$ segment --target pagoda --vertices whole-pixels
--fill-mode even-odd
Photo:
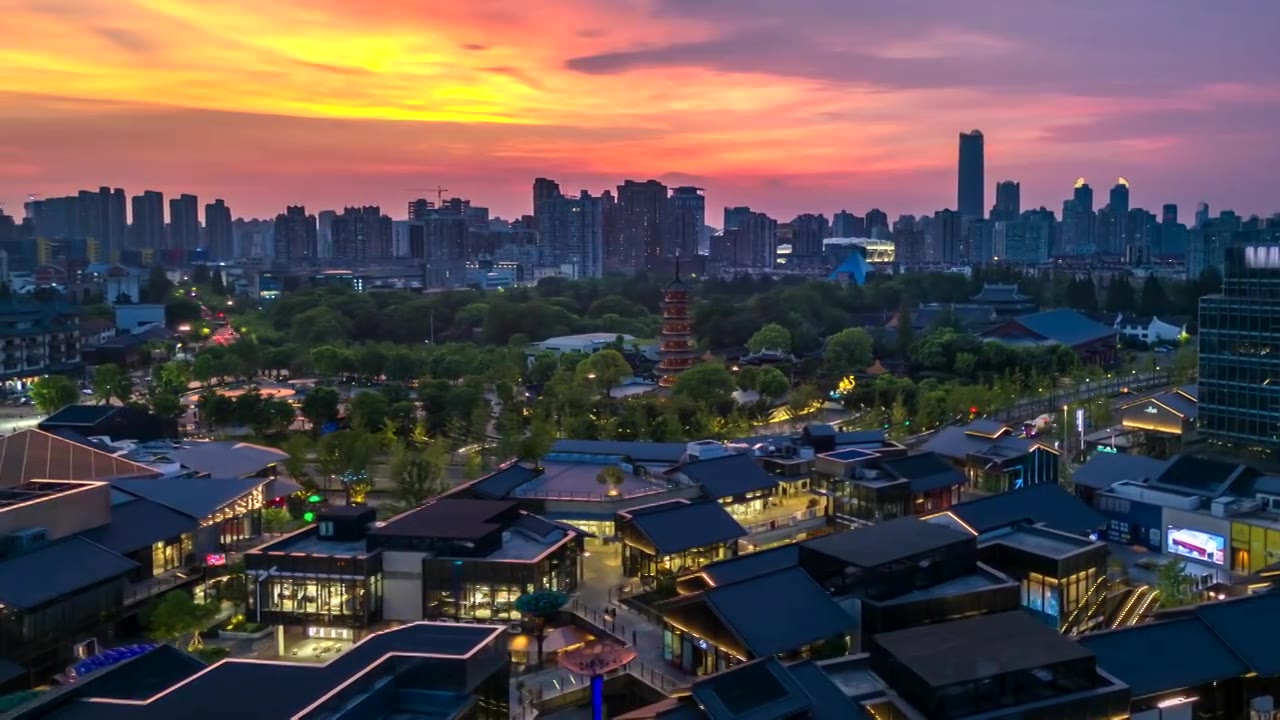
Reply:
[[[690,289],[681,281],[677,264],[676,276],[663,290],[663,298],[660,305],[662,313],[662,328],[658,354],[660,359],[657,368],[660,386],[666,388],[673,387],[680,373],[698,363],[699,359],[692,334],[691,295]]]

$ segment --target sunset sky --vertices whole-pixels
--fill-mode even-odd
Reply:
[[[1077,176],[1085,176],[1102,196],[1119,174],[1132,181],[1135,206],[1178,202],[1188,219],[1197,200],[1246,214],[1279,212],[1280,2],[1269,0],[583,0],[429,2],[420,0],[0,0],[0,200],[16,215],[27,193],[58,195],[103,185],[225,198],[238,216],[272,216],[287,203],[305,203],[310,210],[376,203],[401,218],[407,201],[438,183],[506,218],[529,212],[533,177],[555,177],[567,191],[601,191],[628,177],[707,187],[709,223],[718,224],[722,205],[747,204],[786,220],[796,213],[881,208],[893,216],[955,206],[957,133],[978,127],[986,134],[988,207],[997,179],[1021,180],[1024,205],[1059,209]]]

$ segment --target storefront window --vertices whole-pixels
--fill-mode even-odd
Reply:
[[[185,559],[192,552],[193,544],[192,534],[185,534],[178,539],[154,543],[152,550],[152,575],[158,575],[184,566]]]
[[[325,580],[306,578],[272,577],[263,583],[262,594],[263,609],[269,611],[329,616],[366,616],[368,592],[363,582],[354,580]]]

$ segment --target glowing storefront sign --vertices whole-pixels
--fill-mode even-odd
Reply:
[[[1156,415],[1154,414],[1159,414],[1159,410],[1154,405],[1150,405],[1144,408],[1144,413],[1151,414]]]

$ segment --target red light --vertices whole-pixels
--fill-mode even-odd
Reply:
[[[975,406],[971,406],[969,409],[970,414],[976,414],[978,410],[979,409]]]
[[[217,315],[220,319],[221,318],[225,317],[224,313],[222,312],[218,312]]]

